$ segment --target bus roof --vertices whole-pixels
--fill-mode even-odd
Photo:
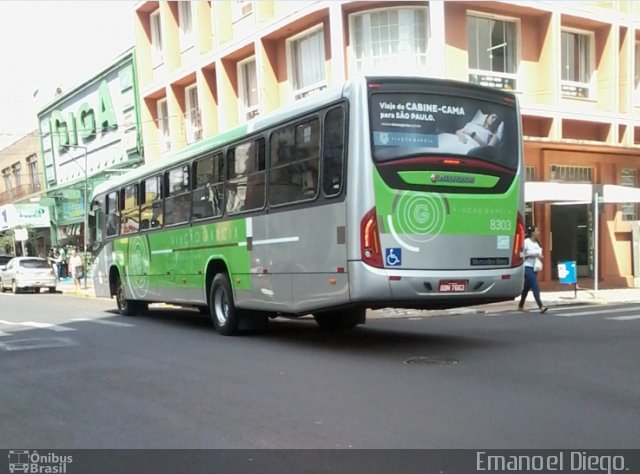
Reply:
[[[267,114],[259,116],[241,125],[214,136],[203,139],[167,156],[133,169],[125,174],[106,181],[97,185],[92,194],[92,198],[136,181],[146,176],[150,176],[213,150],[234,140],[269,127],[295,116],[305,109],[310,111],[342,98],[347,83],[342,86],[325,90],[306,98]]]
[[[204,154],[242,137],[267,128],[296,116],[304,110],[312,111],[344,97],[352,87],[364,87],[367,81],[394,81],[403,82],[418,81],[447,86],[459,86],[469,90],[504,97],[515,97],[513,93],[459,81],[396,74],[390,75],[361,76],[346,81],[342,85],[319,92],[306,98],[267,114],[261,115],[239,126],[214,136],[201,140],[175,152],[134,169],[127,173],[104,182],[96,186],[92,194],[92,198],[137,181],[146,176],[150,176]]]

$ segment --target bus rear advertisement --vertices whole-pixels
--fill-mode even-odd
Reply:
[[[523,166],[519,109],[514,94],[457,82],[421,78],[369,77],[346,82],[342,87],[315,95],[218,136],[205,139],[174,154],[102,184],[93,191],[90,216],[90,233],[94,259],[93,278],[97,296],[116,297],[120,313],[131,314],[145,310],[150,302],[163,302],[196,307],[210,315],[220,334],[235,335],[244,319],[266,322],[269,317],[313,314],[321,328],[351,327],[365,322],[367,307],[445,308],[513,299],[521,291],[523,274],[522,246],[524,238]]]

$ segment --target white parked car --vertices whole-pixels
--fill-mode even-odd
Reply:
[[[46,259],[34,257],[15,257],[8,262],[6,266],[0,266],[0,291],[3,292],[7,289],[11,288],[14,294],[24,290],[31,289],[39,293],[41,288],[48,288],[50,293],[55,293],[57,280],[54,270]]]

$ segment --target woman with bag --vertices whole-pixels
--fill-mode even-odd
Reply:
[[[525,260],[524,264],[525,270],[524,285],[520,301],[518,307],[519,311],[528,312],[524,307],[525,301],[531,289],[541,314],[547,312],[548,308],[542,304],[540,297],[540,292],[538,283],[537,274],[542,268],[542,248],[539,243],[539,230],[537,227],[531,228],[528,229],[528,236],[524,242],[524,254]]]

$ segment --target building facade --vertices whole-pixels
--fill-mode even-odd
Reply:
[[[0,183],[0,240],[0,254],[13,255],[21,255],[26,254],[34,256],[46,255],[46,250],[51,246],[50,233],[50,207],[46,200],[42,198],[42,191],[44,187],[44,181],[40,158],[39,135],[37,131],[33,131],[17,140],[0,151],[0,170],[2,174],[2,179]],[[20,241],[21,233],[26,239]]]
[[[102,71],[68,92],[59,95],[38,113],[42,162],[47,197],[54,203],[54,214],[52,220],[51,238],[55,245],[72,246],[82,249],[85,242],[85,227],[88,214],[87,202],[94,186],[115,174],[120,174],[139,164],[143,155],[140,127],[140,119],[134,50],[130,49]]]
[[[517,92],[523,115],[524,146],[528,180],[557,183],[562,191],[564,184],[612,184],[637,188],[640,150],[640,3],[632,1],[533,1],[529,2],[489,1],[250,1],[141,1],[135,7],[137,61],[146,161],[160,160],[168,153],[242,123],[259,114],[271,111],[357,74],[394,72],[467,81]],[[546,265],[540,280],[550,282],[556,279],[556,262],[576,259],[580,277],[592,276],[597,254],[601,279],[620,286],[632,282],[632,222],[638,219],[636,203],[604,204],[600,217],[598,253],[593,253],[594,207],[587,202],[565,200],[564,205],[537,200],[527,206],[527,222],[541,226]]]

